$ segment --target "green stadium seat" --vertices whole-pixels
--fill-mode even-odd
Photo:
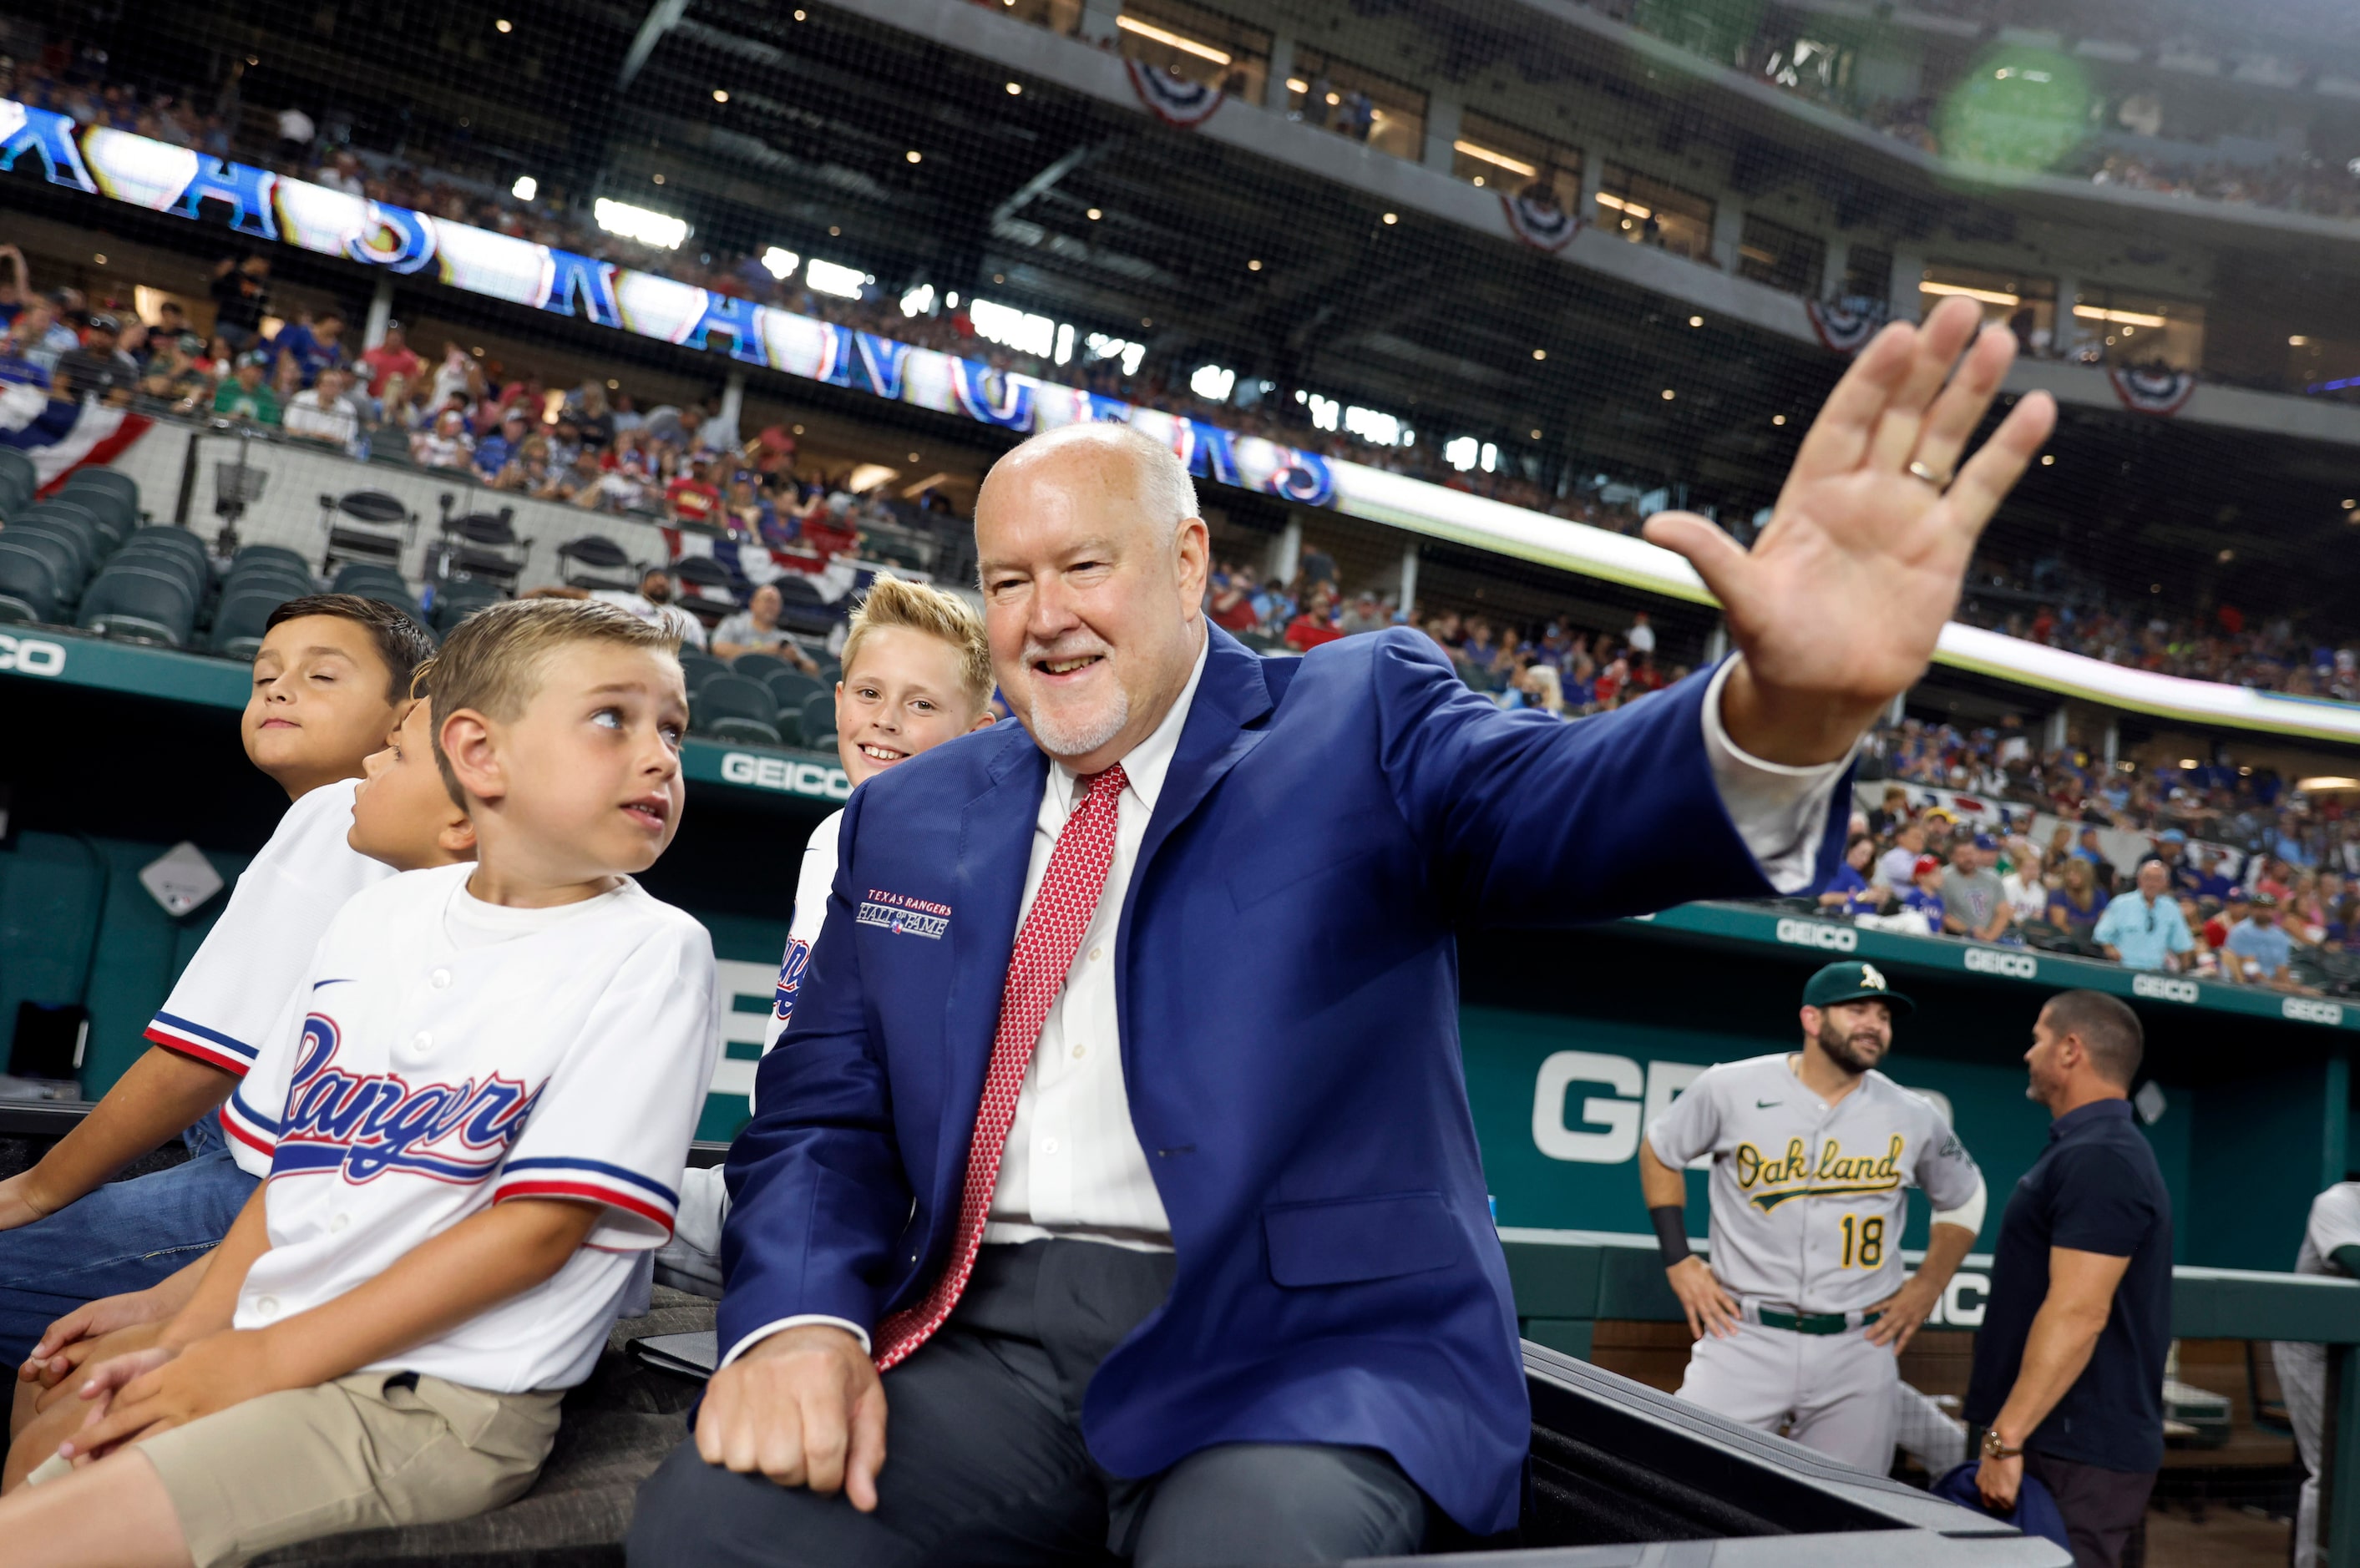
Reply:
[[[838,734],[832,724],[825,730],[815,735],[804,736],[803,743],[805,749],[822,752],[833,756],[838,748],[839,739]]]
[[[737,656],[728,662],[735,672],[767,684],[771,673],[792,668],[776,655],[765,651],[752,650]]]
[[[803,702],[799,711],[800,728],[807,737],[825,733],[833,734],[836,729],[835,701],[832,693],[823,692],[809,696]]]
[[[82,471],[60,489],[54,499],[71,501],[88,508],[96,517],[125,534],[141,526],[137,488],[127,477],[104,471]]]
[[[76,625],[111,638],[185,648],[191,639],[196,607],[195,595],[180,575],[141,565],[111,562],[84,595]]]
[[[39,555],[49,566],[57,609],[70,610],[82,595],[86,580],[77,553],[71,544],[29,525],[14,525],[5,530],[5,537],[19,549]]]
[[[58,618],[58,584],[51,559],[45,553],[0,536],[0,623],[55,623]]]
[[[782,744],[776,706],[766,687],[745,676],[725,671],[702,681],[692,699],[692,728],[716,738],[778,746]]]
[[[283,586],[247,586],[226,590],[214,617],[209,642],[212,651],[233,658],[251,659],[259,648],[268,628],[268,617],[281,605],[303,594],[286,591]]]
[[[830,689],[817,678],[781,662],[776,669],[767,671],[761,678],[771,691],[782,713],[800,713],[805,702],[814,696],[830,695]]]
[[[693,699],[704,682],[714,676],[731,673],[727,662],[693,648],[683,648],[679,655],[688,692]]]
[[[390,587],[407,593],[407,583],[397,568],[376,561],[350,561],[339,568],[333,580],[331,591],[339,593],[353,593],[367,596],[366,590],[371,587],[382,588]]]
[[[264,562],[274,562],[282,564],[307,577],[311,574],[309,561],[298,552],[283,546],[256,544],[242,547],[233,558],[230,572],[232,579],[250,566]]]
[[[0,481],[20,486],[28,497],[38,490],[38,472],[28,455],[15,447],[0,447]]]
[[[137,528],[127,538],[123,549],[137,547],[179,552],[196,569],[202,581],[210,581],[212,572],[211,557],[196,534],[190,529],[173,525],[158,525]]]
[[[470,614],[489,604],[502,602],[508,596],[491,583],[461,580],[445,585],[438,593],[431,616],[432,628],[445,635]]]
[[[7,535],[23,542],[37,537],[54,540],[71,552],[74,562],[69,592],[75,593],[97,572],[100,542],[94,527],[76,523],[71,517],[44,514],[38,510],[6,526]]]
[[[126,474],[107,467],[81,467],[69,474],[60,488],[60,494],[69,494],[78,490],[91,490],[118,495],[136,511],[140,497],[137,482]]]

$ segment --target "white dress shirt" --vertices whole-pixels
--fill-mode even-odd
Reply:
[[[1022,1086],[988,1217],[984,1243],[1014,1243],[1048,1237],[1087,1239],[1142,1250],[1170,1250],[1169,1224],[1130,1113],[1122,1070],[1114,971],[1117,935],[1138,855],[1205,668],[1209,645],[1201,646],[1189,681],[1159,727],[1120,761],[1128,780],[1119,798],[1116,844],[1105,887],[1062,990],[1050,1009]],[[1714,782],[1729,816],[1775,889],[1790,894],[1809,884],[1831,794],[1850,757],[1806,768],[1766,763],[1738,750],[1721,725],[1719,707],[1733,659],[1715,674],[1702,706],[1703,737]],[[1055,842],[1077,800],[1077,775],[1053,760],[1038,812],[1018,929],[1043,883]],[[724,1366],[770,1334],[802,1323],[828,1322],[869,1339],[859,1326],[831,1317],[798,1315],[759,1328],[729,1349]]]

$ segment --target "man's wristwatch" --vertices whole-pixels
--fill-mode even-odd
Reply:
[[[2008,1447],[1996,1431],[1988,1429],[1983,1433],[1982,1453],[1984,1457],[1996,1460],[2004,1460],[2020,1457],[2024,1451],[2021,1447]]]

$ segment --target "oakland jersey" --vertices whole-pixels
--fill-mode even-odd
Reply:
[[[1923,1188],[1938,1211],[1971,1202],[1982,1180],[1972,1159],[1931,1103],[1871,1069],[1852,1091],[1830,1107],[1806,1087],[1781,1053],[1710,1067],[1647,1131],[1656,1157],[1675,1171],[1710,1154],[1711,1269],[1729,1291],[1755,1302],[1805,1313],[1861,1311],[1893,1294],[1904,1281],[1899,1248],[1909,1186]]]

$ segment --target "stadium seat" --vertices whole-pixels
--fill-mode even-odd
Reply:
[[[334,573],[331,592],[366,595],[366,590],[371,587],[399,589],[407,593],[407,583],[398,570],[383,563],[369,561],[352,561],[344,565]]]
[[[738,655],[729,661],[735,672],[763,682],[767,685],[770,673],[791,668],[785,661],[774,654],[759,650],[753,650]]]
[[[414,536],[417,519],[399,498],[382,491],[360,490],[340,495],[320,495],[326,542],[322,565],[322,572],[333,572],[338,561],[368,561],[397,568],[407,545]]]
[[[693,699],[705,681],[716,676],[729,673],[729,666],[723,660],[693,648],[683,648],[679,654],[687,690]]]
[[[433,630],[445,635],[469,615],[486,605],[503,601],[507,596],[490,583],[462,579],[444,585],[438,591],[430,621]]]
[[[800,714],[805,702],[815,696],[832,696],[831,688],[816,678],[781,662],[776,669],[767,671],[761,678],[771,691],[782,713],[791,713]]]
[[[139,498],[138,485],[129,474],[106,467],[86,466],[73,470],[66,478],[60,488],[62,494],[86,489],[117,495],[136,510]]]
[[[556,551],[560,570],[567,585],[592,591],[603,590],[635,591],[645,572],[617,543],[603,535],[587,534],[561,545]],[[569,570],[570,565],[587,570]]]
[[[61,486],[55,498],[72,501],[88,508],[96,517],[126,535],[141,525],[137,485],[126,476],[104,470],[82,470],[78,472]]]
[[[94,526],[66,516],[47,513],[37,507],[29,514],[5,526],[9,536],[24,541],[37,536],[54,539],[71,552],[74,561],[71,591],[75,592],[95,573],[104,549]]]
[[[800,727],[806,737],[836,731],[836,724],[834,695],[830,692],[822,692],[807,697],[803,702],[799,712]]]
[[[177,551],[186,558],[204,579],[210,580],[212,569],[211,557],[197,535],[189,529],[169,524],[138,528],[130,534],[123,548],[143,546]]]
[[[269,615],[282,604],[303,595],[273,586],[244,586],[225,590],[222,604],[215,615],[209,642],[212,651],[233,658],[251,659],[262,642]]]
[[[70,611],[81,595],[86,580],[76,550],[71,544],[32,525],[12,525],[4,531],[6,539],[19,549],[39,555],[49,564],[57,608]]]
[[[838,734],[832,724],[817,734],[804,736],[803,744],[806,749],[822,752],[833,757],[837,751],[839,741]]]
[[[282,562],[268,560],[233,571],[223,582],[221,593],[224,600],[237,592],[264,587],[287,589],[290,597],[309,595],[318,593],[316,583],[307,570],[290,569]]]
[[[58,586],[51,559],[46,553],[0,536],[0,623],[56,623],[58,619]]]
[[[308,577],[311,572],[308,561],[297,551],[282,546],[254,544],[240,549],[233,559],[229,574],[234,578],[241,572],[257,563],[276,562],[288,566]]]
[[[513,507],[502,507],[497,513],[479,512],[442,519],[439,561],[434,575],[444,580],[481,579],[512,591],[530,555],[532,541],[518,538],[511,524]]]
[[[189,591],[193,603],[202,604],[210,585],[210,570],[200,564],[192,564],[186,554],[159,541],[136,541],[115,552],[106,562],[106,568],[134,565],[172,575],[181,580]]]
[[[148,567],[111,562],[83,597],[77,626],[111,638],[185,648],[190,639],[196,608],[194,594],[180,576]]]
[[[28,497],[38,490],[38,474],[29,456],[15,447],[0,447],[0,482],[20,486]]]
[[[697,687],[692,701],[692,728],[718,739],[745,741],[777,746],[782,744],[776,706],[767,689],[758,681],[727,671],[707,678]]]

